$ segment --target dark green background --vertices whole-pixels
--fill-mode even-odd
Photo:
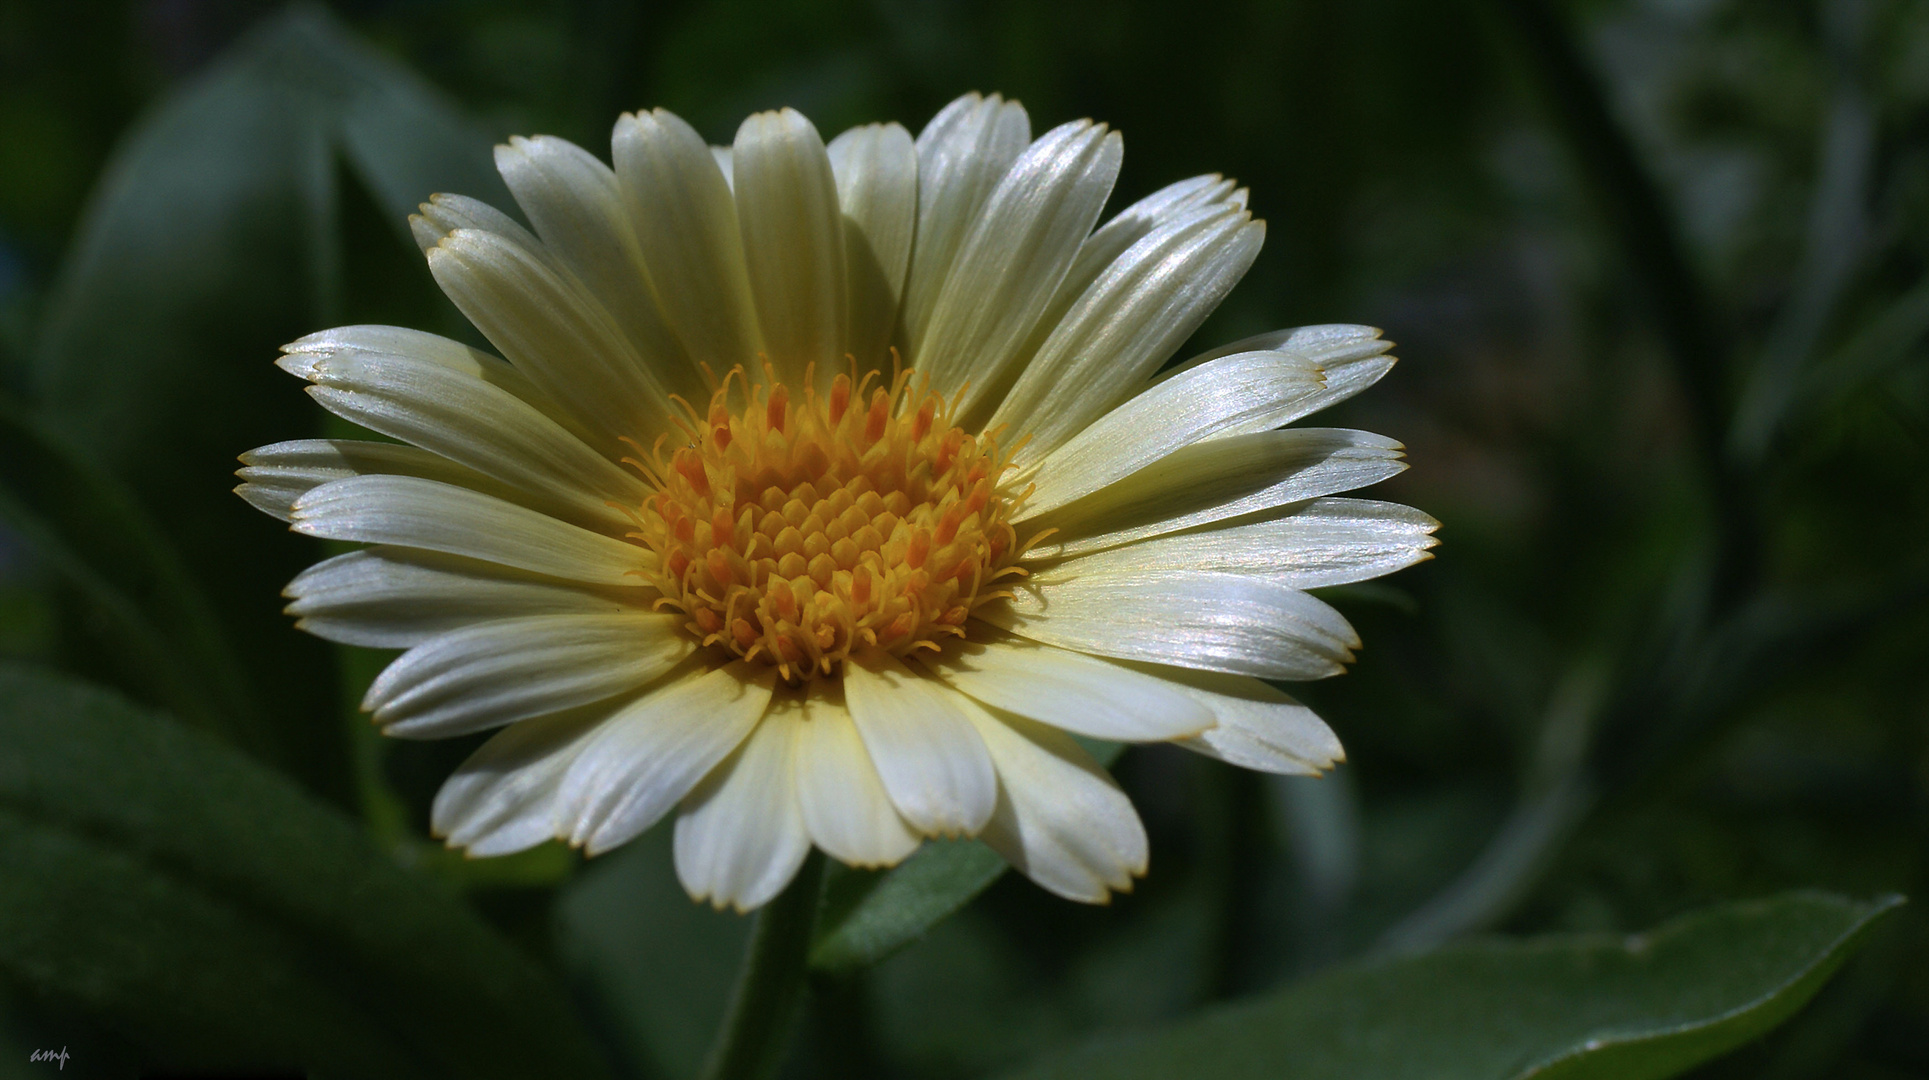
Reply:
[[[1338,730],[1351,760],[1327,781],[1261,778],[1162,747],[1131,750],[1117,766],[1153,837],[1152,873],[1134,894],[1100,910],[1059,902],[1012,875],[917,945],[860,978],[820,985],[800,1070],[923,1077],[974,1076],[1093,1032],[1131,1028],[1356,957],[1429,946],[1471,933],[1639,930],[1694,907],[1796,887],[1929,896],[1929,3],[1888,0],[1622,0],[1540,6],[1501,0],[969,3],[946,0],[696,0],[680,3],[401,0],[332,5],[342,26],[432,83],[485,134],[559,133],[603,154],[617,112],[661,104],[723,143],[750,110],[792,104],[829,135],[853,123],[897,118],[913,130],[958,92],[994,89],[1025,102],[1036,130],[1087,114],[1123,130],[1127,151],[1114,205],[1201,171],[1247,182],[1269,240],[1253,271],[1198,337],[1202,345],[1303,322],[1366,322],[1385,328],[1404,361],[1381,386],[1318,422],[1361,426],[1405,441],[1413,470],[1377,490],[1443,521],[1436,562],[1331,595],[1367,642],[1347,676],[1297,690]],[[86,270],[75,244],[118,144],[280,6],[197,0],[72,4],[0,0],[0,399],[74,454],[63,458],[10,426],[0,449],[8,489],[196,668],[141,657],[125,626],[17,518],[0,528],[0,654],[106,683],[213,729],[363,820],[387,851],[448,885],[562,980],[625,1068],[678,1075],[702,1055],[744,928],[680,899],[661,835],[588,866],[559,849],[468,865],[426,844],[426,800],[472,743],[382,743],[347,709],[381,658],[302,639],[278,612],[280,584],[323,551],[226,495],[235,452],[333,429],[271,362],[276,346],[321,325],[378,320],[462,333],[366,169],[331,149],[305,174],[287,126],[235,107],[253,140],[185,156],[180,184],[235,184],[232,211],[204,248],[166,245],[170,200],[99,239],[94,258],[140,253],[112,319],[75,324],[68,294]],[[1910,909],[1791,1025],[1698,1076],[1929,1077],[1929,923]],[[8,1028],[27,1045],[51,1027],[98,1046],[120,1039],[61,1002],[14,991]],[[161,339],[115,339],[165,293],[195,289]],[[333,187],[332,218],[307,221],[300,183]],[[478,166],[469,194],[502,199]]]

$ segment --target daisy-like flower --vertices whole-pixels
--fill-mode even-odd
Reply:
[[[435,832],[477,856],[513,852],[555,837],[598,854],[632,838],[675,810],[675,868],[691,896],[750,910],[778,894],[813,845],[853,866],[895,865],[931,836],[976,836],[1051,892],[1099,903],[1146,871],[1148,842],[1131,803],[1074,737],[1172,742],[1237,765],[1279,773],[1319,773],[1343,756],[1327,725],[1266,681],[1337,675],[1360,643],[1344,617],[1305,590],[1375,577],[1426,558],[1437,523],[1413,508],[1334,496],[1401,471],[1399,444],[1371,433],[1282,426],[1368,387],[1394,364],[1377,329],[1330,325],[1266,334],[1160,369],[1249,267],[1264,236],[1234,181],[1205,175],[1158,190],[1095,229],[1122,160],[1121,136],[1084,120],[1033,137],[1020,104],[971,94],[952,102],[914,140],[897,124],[853,128],[825,145],[806,118],[789,109],[752,115],[722,149],[664,110],[622,116],[613,133],[614,168],[559,138],[511,139],[495,159],[530,227],[474,199],[438,194],[411,221],[437,283],[502,356],[417,331],[364,325],[324,331],[287,346],[280,362],[329,411],[399,442],[305,439],[246,453],[239,494],[304,534],[371,545],[310,567],[287,588],[299,627],[335,642],[406,650],[374,680],[363,705],[388,735],[432,739],[502,728],[449,778],[432,809]]]

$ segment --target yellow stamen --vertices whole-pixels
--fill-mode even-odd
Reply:
[[[689,614],[688,630],[707,644],[769,664],[794,683],[837,671],[853,649],[877,646],[900,656],[958,634],[972,609],[996,596],[980,587],[1007,576],[1023,550],[1009,521],[1018,498],[999,484],[1012,467],[994,432],[974,436],[951,424],[955,409],[905,369],[894,372],[889,387],[839,374],[825,396],[806,389],[799,400],[766,369],[764,382],[753,384],[741,366],[725,374],[704,411],[693,408],[689,443],[665,455],[660,441],[649,466],[638,466],[657,490],[639,509],[646,542],[658,555],[655,583],[669,603]]]

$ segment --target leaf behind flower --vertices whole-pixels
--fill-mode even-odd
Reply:
[[[1008,1080],[1119,1080],[1182,1076],[1370,1080],[1645,1080],[1673,1076],[1759,1036],[1795,1013],[1903,902],[1894,896],[1863,903],[1821,893],[1800,892],[1760,901],[1722,905],[1685,916],[1648,933],[1626,937],[1568,936],[1462,944],[1423,956],[1368,963],[1327,972],[1260,1000],[1227,1006],[1152,1034],[1099,1041],[1010,1074]]]
[[[565,1001],[539,970],[436,882],[398,867],[340,814],[304,795],[287,780],[207,737],[94,686],[15,667],[0,672],[0,866],[0,975],[53,1004],[96,1018],[140,1048],[150,1067],[199,1070],[298,1066],[335,1076],[506,1078],[605,1075],[602,1059]]]

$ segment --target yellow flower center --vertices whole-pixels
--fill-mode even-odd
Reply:
[[[678,608],[690,617],[686,627],[704,643],[777,666],[788,681],[835,673],[852,651],[878,647],[900,656],[958,634],[973,607],[1001,595],[991,583],[1024,571],[1012,565],[1021,551],[1009,518],[1017,499],[999,486],[1010,465],[993,434],[972,435],[951,424],[951,407],[905,370],[886,387],[840,375],[823,399],[807,388],[800,403],[774,377],[753,385],[740,367],[726,376],[702,418],[688,406],[687,445],[640,467],[658,490],[641,508],[639,537],[656,552],[659,605]]]

